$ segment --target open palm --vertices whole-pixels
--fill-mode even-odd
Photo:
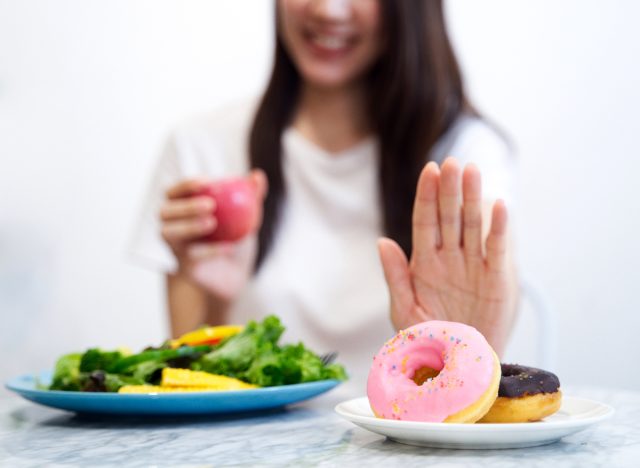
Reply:
[[[476,327],[494,347],[499,354],[503,349],[512,320],[514,291],[507,260],[507,214],[503,201],[496,202],[491,211],[491,225],[485,241],[482,228],[483,210],[480,173],[474,165],[467,165],[462,176],[462,198],[460,187],[461,171],[455,160],[449,157],[442,165],[442,170],[433,162],[429,163],[421,173],[417,189],[413,217],[413,246],[411,260],[407,259],[401,248],[391,239],[381,239],[379,243],[380,256],[391,296],[391,320],[398,330],[426,320],[444,320],[462,322]]]

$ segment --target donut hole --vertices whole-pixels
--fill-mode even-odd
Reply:
[[[441,371],[428,366],[424,366],[417,369],[414,373],[413,377],[411,378],[416,384],[416,385],[420,386],[426,381],[431,378],[434,378],[438,376]]]

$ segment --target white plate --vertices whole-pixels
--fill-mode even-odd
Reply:
[[[436,423],[390,420],[376,418],[373,414],[366,396],[342,402],[336,406],[335,411],[344,418],[363,428],[404,444],[441,448],[472,449],[494,449],[531,447],[553,443],[561,438],[580,431],[611,416],[615,410],[608,405],[587,399],[563,396],[562,405],[558,412],[539,422],[508,424],[458,424]]]

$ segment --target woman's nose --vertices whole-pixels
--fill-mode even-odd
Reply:
[[[311,0],[311,12],[316,16],[324,20],[335,21],[343,21],[349,19],[351,15],[352,0]]]

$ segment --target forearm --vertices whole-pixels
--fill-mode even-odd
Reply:
[[[204,324],[215,325],[225,323],[226,315],[230,304],[223,300],[214,298],[200,287],[181,274],[166,276],[167,302],[172,336],[176,337],[194,329]]]

